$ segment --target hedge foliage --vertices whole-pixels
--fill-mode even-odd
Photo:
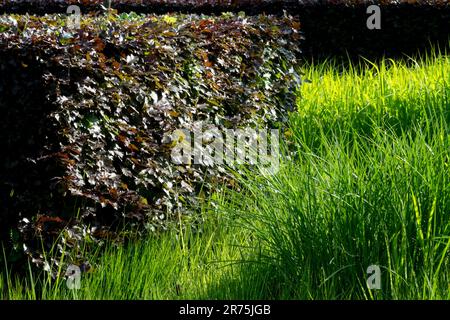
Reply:
[[[176,12],[181,11],[185,12],[211,14],[227,11],[244,11],[248,14],[273,13],[281,13],[285,10],[292,14],[297,13],[307,8],[330,8],[334,6],[344,6],[348,7],[365,6],[372,4],[377,4],[383,6],[398,6],[403,4],[418,6],[429,5],[437,7],[449,6],[448,0],[111,0],[111,7],[122,12],[129,12],[129,11],[153,13],[170,12]],[[26,12],[35,14],[44,13],[65,13],[68,5],[74,4],[82,8],[84,13],[99,10],[101,6],[106,4],[108,0],[0,0],[0,12],[13,13],[24,13]]]
[[[206,14],[217,13],[224,11],[245,11],[249,14],[256,14],[264,12],[282,12],[283,9],[289,10],[294,8],[298,5],[298,0],[111,0],[111,7],[122,12],[130,12],[128,11],[159,13],[173,11],[181,11],[195,13],[202,13]],[[101,6],[108,2],[101,0],[9,0],[0,0],[0,11],[12,13],[22,13],[26,12],[35,13],[65,13],[66,9],[69,4],[75,4],[80,6],[84,12],[99,10]]]
[[[248,17],[229,14],[218,17],[193,15],[145,16],[123,14],[119,15],[82,17],[80,29],[71,30],[66,27],[67,19],[63,15],[33,16],[0,16],[0,109],[2,113],[0,132],[2,152],[7,158],[1,162],[0,172],[2,207],[0,216],[1,234],[5,236],[5,226],[11,227],[18,223],[27,248],[33,248],[34,234],[44,234],[56,237],[62,229],[66,230],[65,244],[73,244],[85,237],[107,234],[108,227],[124,221],[143,225],[152,230],[188,212],[186,208],[194,204],[200,192],[206,193],[220,183],[229,183],[228,174],[215,166],[193,165],[176,165],[171,158],[172,141],[165,141],[165,137],[175,129],[192,129],[192,125],[200,121],[221,128],[276,126],[295,105],[295,91],[301,80],[295,70],[299,55],[299,21],[290,17],[258,16]]]
[[[188,12],[200,14],[219,14],[226,11],[236,12],[243,11],[250,15],[265,13],[281,15],[285,12],[299,17],[306,41],[302,44],[303,56],[307,59],[320,59],[335,56],[357,58],[361,56],[374,59],[384,55],[390,57],[405,55],[413,55],[419,51],[425,51],[438,44],[443,49],[448,49],[450,32],[450,2],[446,0],[289,0],[112,0],[112,7],[120,12],[156,13],[179,12]],[[68,4],[80,5],[82,13],[95,12],[102,12],[101,5],[105,4],[105,0],[0,0],[0,12],[39,13],[66,12]],[[378,4],[381,8],[381,30],[369,30],[365,24],[369,16],[366,11],[370,4]]]

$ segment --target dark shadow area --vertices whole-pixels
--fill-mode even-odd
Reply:
[[[362,57],[374,60],[378,60],[383,57],[392,58],[402,58],[406,56],[422,55],[432,52],[438,48],[442,51],[448,50],[449,46],[450,26],[450,6],[445,7],[426,5],[410,5],[405,4],[396,6],[381,6],[381,29],[370,30],[367,26],[367,20],[371,15],[366,13],[367,6],[350,7],[346,6],[312,6],[299,9],[301,28],[305,38],[302,45],[303,53],[305,60],[319,62],[329,58],[339,59],[343,61],[351,60],[356,61]]]
[[[55,182],[52,178],[61,176],[58,165],[51,159],[45,157],[56,151],[50,149],[47,141],[54,139],[55,130],[48,116],[53,108],[46,98],[47,93],[54,91],[54,88],[44,86],[42,77],[43,73],[33,56],[20,50],[11,53],[0,52],[0,107],[1,114],[0,121],[0,146],[2,157],[0,164],[0,241],[8,247],[18,244],[14,242],[17,237],[17,227],[19,220],[25,218],[29,219],[36,214],[49,214],[50,208],[57,208],[58,198],[55,192]]]

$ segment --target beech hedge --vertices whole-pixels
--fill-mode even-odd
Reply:
[[[285,10],[294,10],[299,4],[298,0],[111,0],[111,7],[122,12],[136,11],[134,12],[156,13],[179,12],[190,13],[217,14],[226,11],[244,11],[248,14],[273,13],[279,13]],[[0,11],[12,13],[23,13],[27,12],[36,14],[41,13],[65,13],[69,4],[76,4],[86,12],[100,10],[102,5],[104,5],[108,2],[104,0],[0,0]]]
[[[224,12],[235,12],[244,11],[247,15],[274,14],[281,16],[286,12],[291,15],[299,16],[305,40],[302,44],[304,59],[315,60],[331,57],[356,58],[363,56],[374,60],[381,56],[394,57],[417,54],[438,46],[443,50],[449,48],[450,24],[450,2],[446,0],[111,0],[111,6],[119,12],[158,13],[178,12],[204,14],[220,14]],[[101,6],[107,2],[104,0],[0,0],[0,13],[28,13],[32,14],[65,13],[69,4],[75,4],[80,6],[82,13],[94,12],[102,13]],[[368,18],[367,7],[372,4],[380,5],[381,11],[381,30],[369,30],[365,24]]]
[[[115,14],[107,16],[83,16],[79,29],[68,29],[65,15],[29,16],[0,16],[0,108],[2,115],[0,122],[0,143],[4,157],[0,166],[0,196],[2,201],[0,223],[3,240],[23,244],[30,256],[36,253],[43,237],[48,248],[63,231],[65,246],[75,246],[85,238],[98,239],[108,236],[116,237],[112,231],[121,224],[144,226],[148,230],[162,229],[169,222],[189,213],[188,208],[195,204],[200,193],[207,194],[219,184],[232,184],[232,178],[217,166],[175,164],[171,159],[172,141],[165,141],[167,134],[176,129],[190,129],[198,121],[221,128],[236,128],[265,126],[278,127],[289,111],[295,109],[296,91],[302,80],[296,70],[300,54],[300,23],[293,17],[226,15],[219,16],[175,15],[168,16]],[[34,256],[33,261],[43,263],[41,258]]]

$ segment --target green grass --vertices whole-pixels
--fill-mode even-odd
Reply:
[[[280,171],[274,176],[263,176],[250,172],[242,180],[242,193],[230,191],[214,196],[219,208],[203,207],[204,222],[201,233],[171,231],[158,237],[152,237],[124,247],[108,246],[102,257],[92,257],[96,267],[92,273],[83,275],[81,290],[67,290],[64,281],[50,281],[47,277],[34,274],[20,279],[8,277],[5,272],[0,280],[0,297],[9,299],[324,299],[450,299],[450,265],[450,56],[439,55],[405,63],[387,60],[378,65],[355,66],[343,72],[331,62],[307,67],[305,77],[311,80],[299,92],[299,111],[291,115],[291,125],[285,136],[290,153],[282,161]],[[381,290],[369,290],[366,284],[366,270],[371,264],[381,267]]]
[[[248,243],[247,236],[244,232],[232,233],[219,213],[203,212],[205,221],[201,231],[192,232],[190,227],[183,231],[173,230],[163,234],[123,246],[108,245],[100,255],[90,256],[95,268],[91,272],[82,274],[80,290],[69,290],[64,279],[55,281],[44,273],[37,275],[31,272],[29,277],[19,279],[4,275],[0,282],[0,291],[3,299],[189,299],[193,298],[212,299],[225,299],[231,296],[242,297],[250,299],[257,298],[261,289],[257,282],[260,276],[256,266],[246,265],[236,262],[245,258],[244,249],[237,244]]]
[[[417,63],[410,67],[390,61],[362,70],[350,70],[338,75],[332,64],[309,68],[307,76],[313,82],[303,87],[299,113],[292,116],[291,134],[295,153],[291,161],[285,161],[280,172],[274,176],[245,180],[247,193],[233,202],[238,218],[261,242],[266,254],[266,263],[274,267],[284,290],[280,296],[307,299],[424,299],[449,298],[450,194],[449,158],[450,154],[449,126],[450,96],[450,58],[439,57]],[[382,271],[382,291],[368,290],[366,269],[371,265],[378,265]]]

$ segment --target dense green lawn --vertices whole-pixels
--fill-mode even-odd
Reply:
[[[204,222],[201,233],[174,231],[124,247],[109,247],[100,258],[92,257],[97,267],[90,273],[82,275],[81,290],[68,290],[63,280],[52,283],[45,277],[34,274],[24,279],[12,279],[4,273],[0,282],[0,294],[7,299],[44,299],[63,298],[112,299],[189,299],[194,298],[217,299],[421,299],[450,298],[450,167],[450,56],[437,56],[410,63],[387,61],[377,66],[355,67],[341,73],[332,62],[305,67],[306,76],[312,82],[304,84],[299,95],[298,111],[290,116],[291,127],[283,136],[291,152],[286,154],[276,175],[266,177],[253,172],[242,178],[243,192],[228,191],[212,199],[218,206],[205,205],[202,211]],[[381,271],[381,290],[368,290],[366,269],[371,265],[378,265]]]

